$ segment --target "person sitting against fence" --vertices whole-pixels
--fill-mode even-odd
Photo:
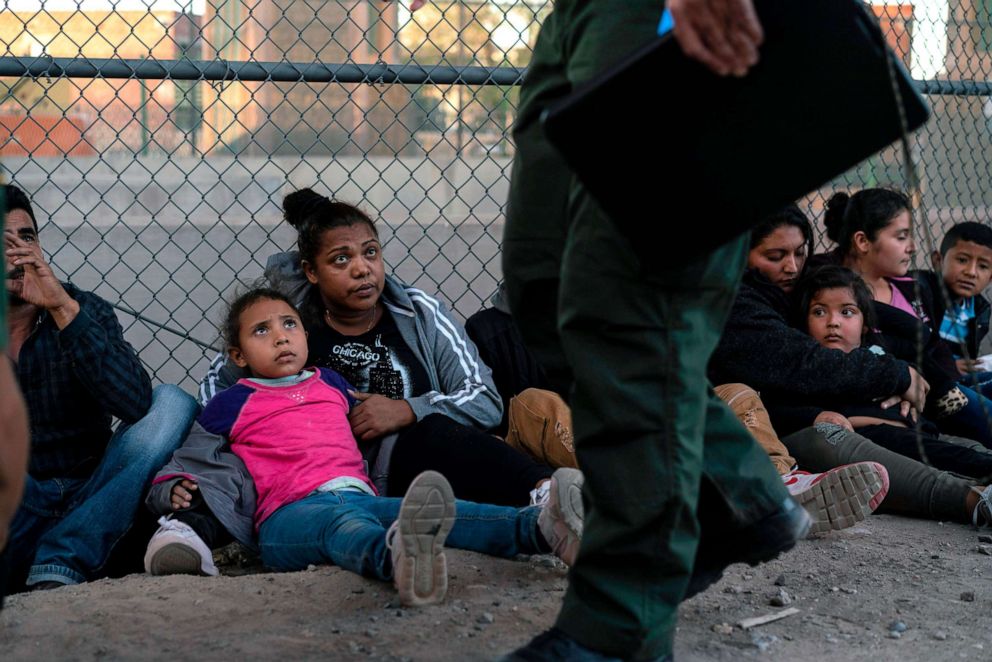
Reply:
[[[456,497],[483,503],[519,506],[546,498],[552,468],[519,452],[487,432],[500,422],[502,407],[489,370],[460,325],[436,299],[387,275],[377,230],[371,218],[356,207],[304,189],[287,195],[283,203],[286,221],[298,230],[299,253],[282,253],[269,258],[265,273],[269,283],[286,291],[299,306],[309,331],[308,344],[313,365],[335,369],[357,388],[358,404],[350,414],[352,429],[371,468],[370,474],[378,489],[386,495],[403,495],[414,477],[425,470],[437,470],[451,482]],[[201,386],[201,401],[235,382],[243,373],[228,360],[218,356]]]
[[[49,589],[106,576],[111,553],[133,526],[143,495],[152,477],[184,439],[198,407],[194,399],[174,386],[153,387],[133,348],[127,343],[111,305],[97,295],[58,280],[42,253],[36,218],[26,194],[10,184],[4,189],[7,212],[4,246],[5,280],[9,304],[7,357],[14,363],[17,377],[30,417],[30,460],[22,504],[14,516],[4,561],[10,571],[10,588]],[[112,417],[121,421],[115,432],[111,427]]]
[[[846,266],[861,276],[869,286],[874,298],[875,319],[888,352],[903,360],[915,362],[920,354],[922,373],[932,388],[925,413],[942,432],[976,440],[992,448],[992,427],[988,412],[992,412],[992,401],[959,382],[960,375],[949,345],[939,336],[937,322],[942,308],[926,280],[909,274],[911,259],[917,248],[911,234],[911,212],[909,199],[900,192],[872,187],[853,194],[836,193],[828,201],[824,220],[828,236],[838,247],[826,255],[817,257],[815,264],[828,263]]]
[[[976,222],[961,222],[951,227],[944,236],[939,249],[931,255],[934,271],[925,271],[920,274],[937,298],[938,304],[934,324],[940,336],[950,348],[960,375],[959,382],[987,397],[992,396],[992,368],[978,362],[981,344],[989,330],[991,306],[983,293],[992,279],[992,227]]]
[[[992,476],[992,451],[976,442],[958,438],[955,443],[941,439],[937,428],[913,408],[905,415],[897,408],[882,408],[874,401],[853,402],[842,400],[825,401],[821,399],[811,401],[799,397],[783,399],[781,406],[768,405],[776,421],[789,421],[788,427],[809,425],[814,419],[827,419],[844,427],[850,427],[879,445],[917,460],[926,460],[936,468],[951,471],[960,475],[986,479]],[[806,274],[797,287],[795,294],[797,321],[822,347],[847,353],[862,346],[868,346],[873,352],[884,353],[884,337],[875,333],[873,297],[867,284],[851,270],[834,265],[825,265]]]
[[[224,326],[229,358],[248,375],[212,398],[197,421],[208,432],[230,443],[230,450],[241,459],[255,485],[258,497],[253,519],[264,565],[279,571],[301,570],[312,564],[334,564],[365,576],[394,582],[404,605],[432,604],[443,599],[447,586],[444,545],[510,558],[518,554],[554,553],[571,565],[577,552],[582,530],[581,472],[562,468],[553,477],[545,506],[518,508],[457,501],[447,480],[438,472],[424,471],[410,481],[403,499],[380,496],[365,469],[349,415],[368,401],[336,371],[309,363],[308,339],[299,312],[286,294],[266,288],[250,290],[232,302]],[[179,511],[192,507],[186,488],[196,489],[195,476],[166,467],[156,480],[161,495],[169,484],[169,501],[160,505],[160,512],[175,505]],[[193,525],[165,519],[161,533],[149,543],[149,556],[168,545],[176,546],[177,532],[198,533]]]
[[[571,411],[561,397],[540,387],[548,387],[548,381],[535,358],[523,343],[508,311],[500,310],[502,284],[493,299],[494,307],[472,316],[466,323],[466,330],[479,347],[479,351],[493,367],[494,382],[507,386],[513,397],[502,396],[509,409],[506,442],[553,467],[577,467],[571,431]],[[757,392],[744,384],[724,384],[714,388],[716,395],[724,401],[768,455],[790,493],[809,513],[813,521],[810,534],[846,528],[861,522],[882,503],[888,488],[888,477],[884,467],[874,462],[861,462],[832,467],[818,473],[801,470],[779,439]]]
[[[813,238],[810,222],[796,205],[792,205],[770,215],[752,231],[748,267],[725,329],[710,364],[710,378],[719,382],[742,381],[760,390],[765,405],[801,396],[812,402],[878,402],[880,407],[892,407],[905,414],[922,405],[925,381],[910,365],[889,355],[879,355],[862,346],[845,353],[823,347],[804,331],[791,327],[791,294],[805,269]],[[807,427],[770,418],[789,453],[807,471],[822,472],[838,466],[865,461],[876,462],[887,468],[890,489],[881,508],[888,512],[934,519],[992,525],[992,494],[987,490],[974,491],[974,480],[966,480],[883,448],[827,415],[814,417]]]

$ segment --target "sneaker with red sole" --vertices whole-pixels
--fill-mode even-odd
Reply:
[[[848,528],[862,521],[881,504],[889,489],[888,473],[883,465],[873,462],[862,462],[841,466],[822,473],[812,473],[796,470],[782,476],[783,481],[789,492],[806,510],[814,521],[809,533],[817,533]]]

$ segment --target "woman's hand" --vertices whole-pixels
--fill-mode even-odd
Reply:
[[[930,385],[915,368],[911,367],[908,368],[911,379],[911,383],[909,388],[903,393],[899,395],[894,395],[883,400],[880,404],[882,409],[887,409],[892,406],[898,404],[900,405],[900,410],[903,416],[908,415],[909,411],[902,403],[909,402],[912,408],[918,411],[924,411],[926,397],[930,389]]]
[[[839,413],[831,411],[823,411],[814,419],[814,424],[822,423],[833,424],[853,432],[854,428],[849,419]]]
[[[378,438],[412,424],[416,421],[416,417],[410,405],[404,400],[395,400],[381,395],[349,391],[351,395],[360,402],[352,408],[349,418],[354,436],[361,441],[366,441]]]

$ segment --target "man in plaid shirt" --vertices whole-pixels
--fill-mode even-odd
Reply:
[[[8,353],[27,404],[30,419],[31,453],[23,501],[12,522],[5,560],[10,570],[10,588],[46,589],[102,577],[111,551],[131,527],[149,481],[184,439],[197,408],[195,400],[174,386],[161,386],[155,389],[132,347],[123,339],[123,331],[111,306],[99,296],[58,280],[41,252],[37,224],[29,199],[18,187],[6,186],[7,225],[4,234],[5,281],[8,297]],[[112,418],[120,420],[116,433],[112,430]]]

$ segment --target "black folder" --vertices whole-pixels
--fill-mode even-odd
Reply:
[[[648,263],[670,265],[689,260],[745,231],[765,216],[826,183],[899,138],[902,130],[893,84],[897,85],[909,131],[920,127],[930,112],[906,71],[887,46],[874,18],[858,0],[756,0],[755,5],[765,33],[759,62],[744,78],[720,77],[684,55],[670,32],[575,90],[570,96],[546,110],[542,119],[547,136],[591,194]]]

